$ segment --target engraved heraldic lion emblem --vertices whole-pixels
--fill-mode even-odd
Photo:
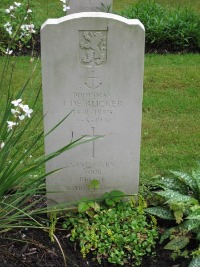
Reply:
[[[106,60],[107,51],[106,42],[106,31],[80,31],[80,44],[79,42],[80,50],[80,60],[81,64],[88,66],[98,66],[104,64],[105,64]]]

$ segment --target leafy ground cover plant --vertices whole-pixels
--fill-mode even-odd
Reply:
[[[115,191],[103,194],[104,202],[100,206],[97,202],[91,201],[85,201],[79,204],[79,213],[67,214],[63,226],[63,228],[72,230],[70,239],[73,241],[78,241],[83,257],[92,252],[94,259],[101,263],[105,258],[109,262],[118,265],[123,265],[131,262],[132,266],[140,266],[144,255],[152,255],[158,236],[155,217],[146,216],[144,212],[144,208],[146,204],[144,200],[140,195],[138,198],[138,205],[133,197],[132,199],[126,202],[122,201],[123,192]]]
[[[180,9],[168,10],[160,5],[152,1],[146,2],[148,3],[140,2],[131,6],[121,12],[120,14],[128,18],[136,18],[140,20],[144,25],[146,30],[146,45],[147,51],[157,50],[157,51],[180,52],[200,52],[200,32],[199,34],[200,21],[199,16],[191,10],[187,9]]]
[[[156,185],[163,189],[154,193],[164,201],[162,206],[151,207],[146,209],[147,212],[163,219],[174,220],[176,221],[177,225],[168,229],[162,234],[160,242],[162,243],[168,239],[170,241],[166,244],[165,248],[173,251],[172,257],[176,258],[177,256],[188,257],[193,257],[189,267],[195,267],[200,265],[200,163],[199,166],[196,170],[193,170],[191,175],[183,172],[178,171],[174,171],[170,172],[175,176],[168,178],[164,178]],[[191,242],[193,245],[193,249],[190,251],[186,248]]]

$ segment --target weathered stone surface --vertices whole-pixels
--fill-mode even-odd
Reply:
[[[60,192],[48,195],[52,203],[59,203],[65,201],[75,201],[83,197],[93,197],[95,193],[87,188],[90,181],[96,179],[100,181],[100,189],[95,194],[96,198],[106,191],[121,190],[129,194],[137,192],[139,180],[140,142],[141,134],[142,102],[144,47],[144,27],[138,20],[129,20],[113,14],[89,12],[70,15],[59,19],[49,19],[43,26],[41,32],[42,54],[43,95],[44,107],[44,124],[46,133],[61,120],[65,115],[73,110],[69,118],[45,139],[45,153],[50,153],[62,147],[72,140],[82,136],[86,139],[96,136],[102,136],[97,140],[89,142],[70,150],[48,163],[46,167],[47,172],[60,168],[65,168],[47,178],[47,190]]]
[[[70,14],[81,12],[99,12],[101,11],[106,12],[110,11],[111,13],[112,7],[112,0],[72,0],[69,2],[70,10],[69,9],[67,13]]]

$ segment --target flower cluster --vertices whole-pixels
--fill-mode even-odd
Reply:
[[[32,22],[32,10],[31,10],[29,5],[26,5],[26,6],[19,2],[14,2],[14,4],[9,7],[10,8],[5,9],[4,18],[5,16],[4,28],[10,38],[15,39],[15,41],[25,44],[29,41],[32,35],[32,34],[36,33],[34,24]],[[6,49],[5,54],[11,54],[11,52],[7,50]],[[19,27],[19,26],[20,24],[23,24]]]
[[[8,131],[12,130],[14,126],[18,125],[18,121],[22,121],[23,120],[27,117],[30,118],[33,111],[34,110],[30,109],[28,105],[26,105],[22,104],[22,99],[18,99],[11,102],[14,107],[15,108],[11,108],[11,111],[15,118],[15,121],[7,121],[8,127]]]
[[[36,33],[35,29],[34,28],[34,24],[23,24],[25,25],[21,25],[22,32],[20,36],[20,38],[24,37],[25,36],[29,37],[30,35],[31,34]]]
[[[13,53],[13,52],[14,51],[9,48],[7,48],[5,52],[5,54],[10,55]]]
[[[11,14],[11,16],[15,16],[12,14],[12,10],[13,11],[17,8],[21,6],[21,3],[19,2],[14,2],[14,5],[12,5],[7,9],[4,11],[8,14]]]
[[[63,11],[66,12],[68,11],[66,10],[70,10],[69,2],[71,1],[67,0],[60,0],[63,4]]]
[[[13,28],[10,22],[7,22],[4,26],[5,30],[7,31],[9,35],[12,35],[12,32]]]

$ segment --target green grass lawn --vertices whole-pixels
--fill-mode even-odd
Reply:
[[[200,1],[198,0],[155,0],[156,3],[166,6],[168,8],[189,8],[197,12],[200,12]],[[119,11],[129,6],[138,2],[148,2],[148,0],[113,0],[113,10],[115,11]]]
[[[200,87],[199,83],[200,67],[200,55],[194,55],[190,54],[184,55],[150,55],[146,55],[144,85],[143,116],[142,138],[141,161],[141,177],[145,179],[157,174],[163,175],[170,169],[176,170],[177,169],[188,171],[191,167],[195,166],[195,162],[200,159],[199,153],[200,151]]]
[[[176,55],[160,55],[146,54],[145,59],[144,92],[143,105],[142,140],[141,153],[141,161],[140,176],[142,181],[147,181],[152,177],[156,175],[164,175],[171,169],[189,171],[195,166],[196,161],[200,159],[199,153],[200,149],[200,87],[199,83],[200,69],[200,55],[196,54]],[[32,70],[32,65],[29,57],[18,57],[17,62],[17,67],[13,75],[14,81],[12,86],[16,91],[21,87],[26,80],[29,74],[28,69]],[[40,64],[39,60],[33,85],[31,82],[25,98],[27,103],[30,103],[37,90],[41,83]],[[38,116],[42,117],[42,99],[41,95],[35,112],[38,112]],[[3,62],[5,58],[0,57],[0,71],[2,71]]]

